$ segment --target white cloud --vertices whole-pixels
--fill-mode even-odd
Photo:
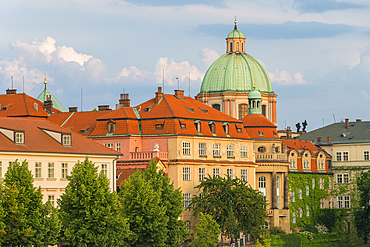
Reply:
[[[272,83],[276,83],[285,85],[302,84],[308,84],[308,82],[304,79],[302,74],[298,72],[299,73],[296,73],[292,76],[289,72],[284,70],[280,71],[281,70],[277,69],[276,68],[275,73],[272,73],[268,72],[269,75]]]
[[[207,48],[202,49],[201,54],[201,59],[204,64],[207,67],[205,68],[209,68],[212,63],[217,60],[220,56],[215,50],[212,50],[207,47]]]
[[[364,99],[369,99],[370,97],[368,93],[366,91],[362,90],[361,89],[360,94]]]

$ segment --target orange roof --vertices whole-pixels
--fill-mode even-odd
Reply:
[[[66,153],[73,154],[96,155],[104,155],[119,156],[120,153],[96,142],[68,130],[48,121],[43,119],[27,118],[0,117],[0,151],[7,152],[27,152],[50,153]],[[64,146],[54,137],[61,134],[71,134],[71,146]],[[17,132],[24,132],[24,144],[16,144],[12,139],[12,131]],[[52,137],[51,133],[58,134]],[[9,137],[6,136],[7,133]]]
[[[248,134],[251,138],[266,139],[279,139],[279,137],[277,133],[277,126],[267,119],[264,115],[260,114],[249,114],[243,118],[243,125]]]
[[[35,117],[48,118],[48,113],[44,109],[44,103],[24,93],[20,94],[10,94],[0,95],[0,105],[1,103],[0,112],[0,116],[7,117]],[[60,112],[60,111],[53,107],[53,112]]]

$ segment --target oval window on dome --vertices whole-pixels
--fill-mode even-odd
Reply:
[[[258,152],[263,153],[267,152],[266,151],[266,147],[262,146],[258,147]]]

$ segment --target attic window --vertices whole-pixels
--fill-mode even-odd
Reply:
[[[146,113],[147,112],[150,111],[150,108],[145,108]]]
[[[180,123],[181,130],[182,129],[186,129],[186,124],[182,123]]]
[[[24,132],[15,132],[15,143],[18,144],[24,144]]]
[[[62,134],[62,145],[65,146],[71,146],[71,135],[69,134]]]
[[[114,123],[110,121],[111,122],[108,122],[107,127],[107,131],[110,135],[111,134],[114,132],[115,128],[115,123]]]
[[[34,110],[38,112],[38,105],[35,101],[33,108]]]
[[[264,132],[262,132],[258,131],[258,136],[264,136]]]
[[[209,122],[209,126],[212,134],[215,134],[215,123],[213,122]]]
[[[276,135],[275,131],[273,131],[274,136],[277,137],[277,133]]]
[[[197,120],[194,122],[195,126],[195,127],[199,135],[201,132],[201,122],[198,120]]]
[[[184,106],[185,108],[191,112],[194,112],[194,110],[195,109],[191,108]]]
[[[237,133],[242,133],[242,128],[241,128],[236,125],[235,125]]]
[[[156,126],[156,130],[162,130],[164,126],[163,123],[162,124],[158,124],[154,125]]]
[[[228,123],[223,123],[223,125],[224,131],[226,135],[229,135],[229,127]]]
[[[199,109],[208,114],[208,110],[203,109],[199,107],[198,106]]]

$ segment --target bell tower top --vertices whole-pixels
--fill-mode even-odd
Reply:
[[[229,53],[244,53],[246,52],[245,45],[245,39],[244,34],[237,29],[237,22],[236,17],[235,15],[234,28],[228,35],[226,39],[227,43],[227,47],[226,52]]]

